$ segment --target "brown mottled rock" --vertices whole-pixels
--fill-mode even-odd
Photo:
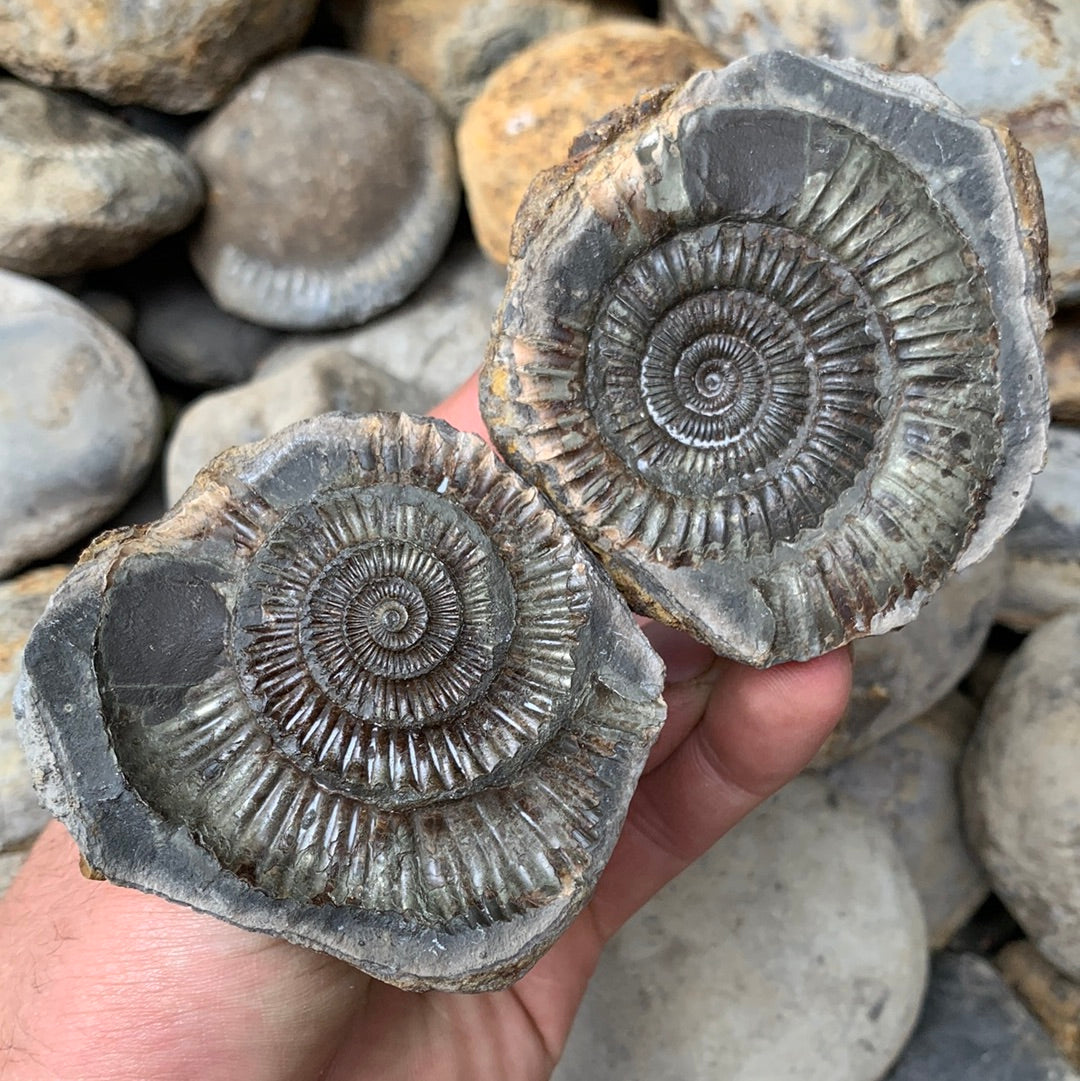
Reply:
[[[194,134],[188,148],[208,179],[208,206],[190,246],[193,265],[218,305],[237,316],[268,326],[297,329],[324,329],[358,324],[399,303],[429,275],[445,248],[456,220],[460,196],[451,135],[435,104],[420,88],[391,66],[328,50],[307,50],[265,66]]]
[[[619,13],[617,3],[598,4],[589,0],[341,0],[331,8],[351,47],[368,56],[400,68],[428,92],[451,120],[456,122],[465,106],[474,99],[490,74],[522,49],[549,35],[578,28],[603,16]]]
[[[1008,559],[1003,545],[999,545],[986,559],[947,580],[911,623],[887,634],[858,639],[852,644],[853,672],[852,693],[845,713],[812,762],[813,768],[821,768],[867,748],[922,714],[956,686],[975,662],[985,642],[1001,600]]]
[[[159,445],[162,419],[158,396],[139,356],[117,332],[68,295],[37,280],[0,269],[0,350],[4,376],[0,395],[0,578],[32,562],[53,556],[109,519],[137,490],[150,469]]]
[[[1057,424],[1050,428],[1045,468],[1035,479],[1030,497],[1016,525],[1006,539],[1008,563],[997,619],[1014,630],[1026,632],[1062,612],[1080,610],[1080,430]]]
[[[138,103],[169,112],[183,113],[207,109],[217,104],[253,63],[298,43],[313,17],[318,0],[163,0],[150,4],[108,0],[59,4],[52,0],[5,0],[0,26],[0,65],[17,75],[42,85],[75,88],[113,103]]]
[[[825,776],[831,785],[879,817],[890,828],[922,901],[931,949],[942,949],[990,895],[989,880],[968,846],[963,830],[957,771],[965,745],[977,718],[977,711],[970,701],[955,692],[920,716],[867,749],[830,768]]]
[[[1080,1067],[1080,985],[1066,978],[1047,961],[1029,941],[1023,940],[1009,943],[998,953],[995,962],[1005,980],[1016,992],[1028,1008],[1049,1032],[1058,1047],[1073,1066]]]
[[[1080,425],[1080,312],[1064,310],[1055,317],[1054,324],[1046,336],[1044,347],[1048,376],[1052,419],[1061,423]]]
[[[731,58],[772,49],[785,49],[808,55],[825,55],[836,58],[850,57],[889,66],[914,44],[948,24],[960,6],[955,0],[812,0],[660,0],[663,20],[689,33],[709,47]]]
[[[0,77],[0,267],[32,275],[62,275],[123,263],[165,236],[181,229],[193,218],[203,202],[203,185],[197,170],[189,160],[162,140],[140,134],[123,123],[63,95]],[[0,16],[0,35],[7,23]]]
[[[964,110],[1005,123],[1033,156],[1043,191],[1049,240],[1049,263],[1055,295],[1061,303],[1080,301],[1080,216],[1076,208],[1076,178],[1080,168],[1080,0],[1056,0],[1052,3],[1023,0],[982,0],[969,4],[943,34],[931,38],[904,63],[906,68],[928,76]]]
[[[1074,980],[1080,979],[1080,838],[1077,827],[1080,795],[1080,612],[1071,612],[1046,623],[1033,632],[1011,658],[988,699],[965,756],[962,772],[964,810],[968,835],[999,896],[1036,947],[1058,969]]]
[[[457,132],[458,154],[470,215],[478,242],[488,256],[502,265],[508,261],[511,226],[524,193],[535,174],[565,159],[576,136],[611,110],[630,103],[638,95],[663,84],[681,82],[698,69],[720,67],[721,58],[684,33],[638,20],[609,20],[545,39],[520,52],[495,72],[465,112]]]
[[[23,649],[32,628],[44,611],[50,597],[71,568],[64,566],[53,566],[29,571],[13,579],[0,583],[0,853],[26,846],[49,820],[49,814],[41,806],[32,785],[31,776],[15,731],[12,697],[20,669]]]

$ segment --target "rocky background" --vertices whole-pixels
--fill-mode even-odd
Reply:
[[[80,548],[101,529],[158,517],[214,453],[324,410],[429,409],[478,367],[501,293],[514,209],[534,173],[562,158],[579,130],[644,90],[765,47],[853,57],[928,75],[965,108],[1010,126],[1035,157],[1047,207],[1052,279],[1059,310],[1046,345],[1054,421],[1049,460],[1020,523],[994,557],[950,582],[907,629],[856,644],[856,690],[844,721],[808,771],[749,818],[637,915],[606,951],[556,1077],[570,1079],[777,1081],[1062,1081],[1080,1078],[1080,432],[1080,296],[1080,0],[662,0],[659,11],[616,0],[272,0],[190,0],[146,6],[106,2],[65,14],[41,0],[7,0],[0,33],[0,223],[0,727],[0,892],[44,823],[12,728],[11,695],[27,633]]]

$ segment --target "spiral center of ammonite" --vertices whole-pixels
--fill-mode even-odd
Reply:
[[[422,592],[416,585],[400,577],[392,576],[372,582],[353,598],[345,610],[342,627],[344,635],[350,643],[362,643],[369,640],[375,645],[388,651],[403,651],[415,646],[424,633],[429,621],[429,612]]]

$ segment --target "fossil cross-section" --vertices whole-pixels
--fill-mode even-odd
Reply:
[[[1016,518],[1045,451],[1046,390],[1039,345],[1047,318],[1045,235],[1039,191],[1028,157],[1007,134],[965,116],[923,78],[892,76],[856,62],[835,63],[780,53],[751,57],[650,96],[581,136],[568,162],[535,180],[515,223],[508,285],[482,377],[482,411],[496,444],[519,473],[542,488],[601,559],[637,610],[690,631],[722,653],[759,666],[811,657],[859,636],[908,623],[947,574],[981,559]]]
[[[539,493],[502,465],[481,441],[438,422],[395,414],[330,414],[216,458],[170,514],[156,524],[107,535],[89,550],[63,585],[28,643],[18,707],[23,735],[47,802],[72,832],[90,865],[115,882],[158,893],[239,924],[329,952],[399,987],[480,990],[502,986],[527,969],[586,903],[618,835],[632,791],[663,718],[663,668],[609,580]]]

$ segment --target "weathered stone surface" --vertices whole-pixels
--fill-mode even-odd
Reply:
[[[49,0],[6,0],[0,27],[0,64],[13,73],[45,85],[75,88],[114,103],[139,103],[170,112],[191,112],[215,106],[254,62],[297,44],[313,17],[318,0],[162,0],[148,5],[109,0],[59,6]]]
[[[42,614],[51,595],[69,570],[65,565],[29,571],[12,580],[0,583],[0,852],[26,845],[48,821],[50,815],[40,805],[16,734],[12,709],[12,696],[20,669],[23,647],[34,624]]]
[[[182,411],[168,439],[165,457],[165,496],[167,506],[177,501],[194,479],[197,472],[222,450],[265,438],[295,422],[335,410],[355,413],[382,410],[417,411],[416,397],[409,385],[393,378],[358,357],[334,350],[300,355],[266,375],[236,387],[202,395]]]
[[[1034,631],[1008,663],[985,706],[963,764],[964,815],[974,849],[988,871],[995,890],[1042,953],[1069,977],[1080,980],[1080,841],[1077,828],[1080,789],[1080,612],[1062,615]]]
[[[1080,0],[1056,0],[1052,3],[1030,3],[1026,0],[985,0],[967,5],[944,34],[928,41],[904,65],[929,76],[951,98],[968,111],[1004,122],[1034,158],[1043,193],[1049,240],[1049,263],[1054,291],[1060,301],[1080,301],[1080,215],[1076,211],[1075,180],[1080,167]]]
[[[891,66],[906,49],[949,24],[961,5],[954,0],[760,0],[660,0],[661,13],[665,21],[689,33],[714,50],[730,58],[771,49],[787,49],[810,56],[822,54],[836,58],[848,57]]]
[[[185,384],[203,387],[215,387],[243,382],[251,376],[257,362],[281,340],[280,332],[241,319],[219,308],[188,267],[176,267],[172,273],[152,281],[139,291],[140,306],[134,340],[139,352],[150,365],[170,378]]]
[[[1056,1050],[1052,1042],[1008,988],[989,962],[975,955],[941,953],[934,960],[925,1006],[913,1039],[886,1081],[1077,1081],[1078,1076]]]
[[[970,701],[954,693],[920,716],[862,752],[830,768],[825,776],[831,785],[880,818],[888,826],[904,858],[923,905],[931,949],[941,949],[989,896],[990,888],[986,874],[969,849],[963,829],[957,771],[965,744],[978,714]]]
[[[910,622],[949,574],[982,561],[1016,520],[1044,456],[1048,405],[1040,346],[1048,305],[1038,189],[1029,159],[1013,140],[956,110],[929,81],[864,65],[770,53],[749,57],[654,94],[583,134],[571,159],[536,178],[516,220],[508,284],[480,381],[481,410],[495,444],[520,473],[543,490],[593,549],[638,611],[691,633],[722,654],[759,666],[807,657]]]
[[[470,241],[454,244],[430,278],[400,307],[347,334],[292,337],[259,364],[258,375],[269,374],[301,357],[337,355],[344,366],[348,359],[368,364],[409,385],[416,396],[416,410],[426,412],[460,386],[477,370],[488,341],[493,320],[505,288],[505,272],[488,261]]]
[[[502,64],[529,45],[552,34],[576,29],[606,14],[616,14],[616,3],[603,5],[585,0],[341,0],[332,7],[351,47],[368,56],[400,68],[428,92],[453,122],[457,122],[464,107],[477,96],[485,80]]]
[[[393,67],[331,51],[309,50],[265,66],[195,133],[188,147],[210,186],[208,206],[191,246],[193,265],[218,304],[234,314],[271,327],[318,329],[355,325],[397,304],[430,274],[449,240],[459,206],[459,189],[451,135],[433,101]]]
[[[999,545],[986,559],[948,579],[910,624],[887,634],[859,639],[853,643],[853,681],[851,698],[843,716],[811,764],[820,769],[867,748],[920,715],[954,689],[975,662],[987,638],[1003,593],[1007,561],[1004,545]]]
[[[1050,430],[1046,466],[1035,479],[1030,498],[1016,525],[1006,540],[1008,560],[1004,591],[997,615],[999,621],[1018,631],[1027,631],[1063,612],[1080,609],[1080,431],[1054,424]]]
[[[352,416],[338,413],[299,423],[276,437],[219,456],[172,512],[153,526],[110,534],[88,552],[65,582],[26,646],[15,709],[27,753],[46,802],[69,829],[90,865],[110,878],[345,959],[377,977],[408,989],[485,990],[506,986],[529,968],[583,909],[612,850],[641,770],[664,717],[663,666],[612,585],[541,496],[501,463],[483,440],[429,419],[386,413]]]
[[[996,957],[996,964],[1005,980],[1050,1034],[1058,1048],[1074,1067],[1080,1066],[1080,985],[1065,978],[1025,939],[1008,944]]]
[[[554,1081],[718,1081],[791,1078],[803,1081],[876,1081],[901,1049],[915,1021],[926,977],[926,947],[920,903],[897,851],[881,823],[813,777],[798,778],[740,824],[644,907],[607,945],[576,1021]]]
[[[67,295],[40,282],[0,270],[0,354],[4,359],[4,380],[0,398],[0,578],[34,560],[49,557],[90,532],[117,510],[136,490],[151,465],[160,438],[161,418],[157,395],[140,359],[116,332]]]
[[[190,222],[203,202],[203,184],[193,163],[164,142],[138,133],[110,117],[59,94],[0,77],[0,266],[31,275],[59,275],[120,264]],[[0,17],[0,36],[9,22]]]
[[[495,72],[463,115],[456,138],[469,212],[478,243],[489,257],[501,265],[509,258],[511,227],[520,202],[536,173],[563,162],[576,136],[608,112],[629,103],[639,94],[664,84],[681,82],[696,70],[721,66],[720,58],[685,34],[640,20],[608,20],[541,40],[516,55]]]
[[[1075,425],[1080,423],[1080,311],[1063,310],[1055,316],[1054,323],[1045,340],[1044,348],[1048,374],[1052,420]]]

